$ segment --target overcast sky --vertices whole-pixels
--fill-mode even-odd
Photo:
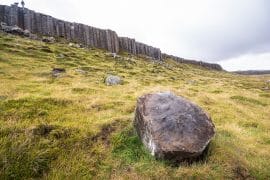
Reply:
[[[134,38],[138,41],[160,48],[164,52],[181,57],[219,63],[227,70],[268,69],[270,69],[270,0],[132,0],[31,0],[25,0],[27,8],[40,12],[51,15],[57,18],[73,22],[78,22],[97,27],[102,28],[115,30],[119,36],[125,36]],[[18,0],[1,0],[0,4],[10,4]]]

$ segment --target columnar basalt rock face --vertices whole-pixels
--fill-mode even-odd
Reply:
[[[126,37],[120,37],[119,40],[119,45],[121,50],[124,50],[128,52],[133,54],[137,54],[136,47],[136,43],[135,39],[133,39]]]
[[[162,60],[163,56],[172,58],[178,62],[194,64],[217,70],[223,70],[219,65],[215,64],[206,63],[197,61],[186,60],[173,56],[162,54],[160,49],[138,42],[134,39],[129,38],[125,37],[118,37],[117,33],[111,30],[106,30],[93,27],[82,24],[77,23],[73,23],[60,20],[47,15],[35,12],[26,8],[22,9],[16,5],[7,6],[3,5],[0,5],[0,22],[4,22],[9,26],[17,26],[34,34],[42,36],[50,36],[63,38],[69,41],[84,45],[88,47],[92,47],[101,48],[105,49],[113,53],[117,53],[121,50],[126,51],[132,54],[139,55],[137,54],[145,55],[157,60]]]
[[[220,71],[223,70],[221,66],[218,64],[203,62],[202,61],[190,60],[178,57],[172,55],[162,54],[162,56],[164,59],[168,59],[167,58],[175,60],[176,62],[190,64],[198,65],[203,67],[211,69]]]
[[[162,59],[162,57],[161,50],[157,48],[155,48],[153,47],[142,43],[136,42],[136,50],[137,54],[141,54],[146,55],[152,57],[156,59]]]

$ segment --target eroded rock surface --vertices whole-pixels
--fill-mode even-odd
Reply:
[[[169,92],[165,92],[163,93],[147,94],[139,98],[137,103],[134,124],[138,134],[143,143],[151,152],[151,154],[158,158],[163,159],[172,160],[176,162],[194,159],[201,155],[215,134],[214,125],[211,120],[211,119],[199,106],[182,97],[177,96]]]

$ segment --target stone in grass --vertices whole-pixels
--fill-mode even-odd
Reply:
[[[39,125],[38,125],[30,129],[30,132],[35,136],[45,136],[49,135],[50,132],[55,129],[55,126],[45,124],[41,124]]]
[[[0,95],[0,102],[2,100],[6,100],[7,98],[7,96]]]
[[[138,99],[135,115],[134,125],[139,136],[145,146],[150,150],[152,155],[159,159],[163,159],[175,162],[188,161],[196,160],[204,151],[215,134],[215,128],[209,116],[199,107],[197,105],[182,97],[177,96],[170,92],[161,92],[163,93],[147,94]]]
[[[121,84],[122,83],[122,79],[118,76],[110,75],[108,75],[105,80],[105,84],[108,86],[112,86]]]
[[[43,36],[42,39],[43,42],[48,43],[55,43],[56,41],[57,40],[53,37],[49,37]]]
[[[53,68],[52,72],[52,76],[56,78],[56,77],[60,77],[67,71],[63,68]]]
[[[78,68],[74,70],[76,71],[74,72],[78,72],[77,73],[86,75],[87,73],[88,72],[83,70],[83,69]]]
[[[61,59],[65,58],[65,55],[61,53],[57,55],[57,58]]]

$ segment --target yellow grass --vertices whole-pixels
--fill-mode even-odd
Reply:
[[[0,34],[0,171],[0,179],[24,179],[31,178],[54,179],[180,179],[218,179],[235,178],[242,179],[247,178],[270,179],[270,105],[270,84],[266,82],[270,76],[243,76],[222,72],[212,71],[196,66],[176,63],[168,59],[161,64],[142,58],[121,54],[121,59],[114,59],[105,51],[94,49],[78,49],[69,47],[65,44],[47,44],[4,34]],[[136,99],[143,94],[158,91],[171,91],[178,95],[186,97],[199,105],[210,114],[216,126],[216,135],[210,146],[209,153],[205,160],[191,164],[182,164],[176,168],[166,162],[156,160],[144,149],[132,127]],[[114,86],[108,86],[104,85],[104,79],[109,73],[121,76],[124,81],[122,85]],[[67,71],[64,76],[59,78],[52,78],[51,73],[52,67],[64,67]],[[86,70],[86,75],[76,72],[77,67]],[[65,58],[58,58],[59,54],[64,54]]]

